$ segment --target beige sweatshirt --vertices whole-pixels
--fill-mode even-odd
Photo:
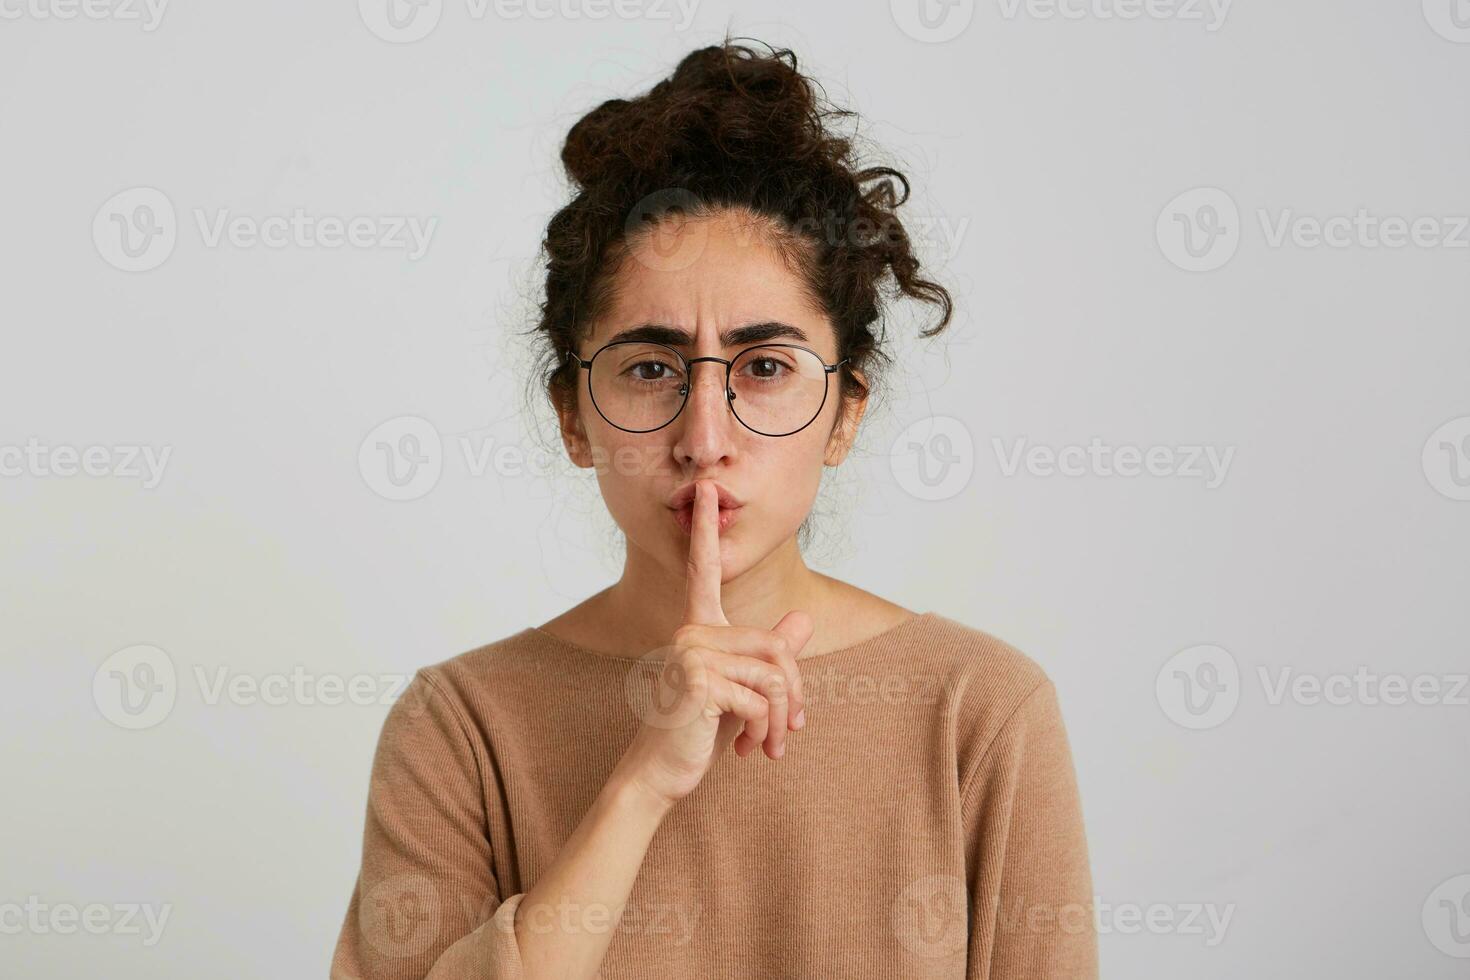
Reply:
[[[1073,766],[1053,684],[1035,663],[997,638],[930,611],[856,645],[799,659],[808,723],[788,736],[783,759],[722,753],[695,791],[670,810],[652,841],[620,920],[592,909],[543,909],[534,926],[615,929],[600,971],[603,980],[839,980],[928,978],[1090,980],[1098,971],[1087,848]],[[628,684],[657,665],[587,651],[533,627],[420,671],[385,720],[371,771],[361,866],[332,962],[333,980],[514,980],[523,976],[512,927],[516,908],[583,817],[638,728]]]

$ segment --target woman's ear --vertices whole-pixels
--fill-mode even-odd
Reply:
[[[842,394],[837,418],[827,444],[823,463],[828,466],[837,466],[844,460],[855,441],[861,421],[865,413],[868,397],[865,377],[859,371],[853,371],[854,376],[863,385],[863,392],[858,395]]]
[[[593,464],[590,443],[583,427],[576,390],[568,391],[559,391],[552,399],[557,416],[560,434],[570,460],[579,468],[591,468]]]

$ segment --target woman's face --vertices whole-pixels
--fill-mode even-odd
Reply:
[[[595,467],[604,501],[631,544],[672,570],[683,570],[689,548],[688,515],[670,507],[671,496],[695,479],[712,479],[739,504],[720,533],[723,579],[736,578],[792,538],[811,508],[824,465],[838,465],[849,449],[865,406],[861,399],[839,397],[839,373],[828,375],[826,400],[815,420],[792,436],[772,437],[752,431],[735,418],[724,395],[725,366],[712,361],[691,365],[692,384],[684,408],[670,424],[650,432],[630,433],[607,423],[589,397],[587,371],[578,369],[576,408],[561,413],[562,435],[575,465]],[[703,219],[668,219],[629,242],[629,252],[617,276],[611,309],[578,348],[583,359],[630,330],[651,325],[687,335],[663,341],[690,358],[709,355],[729,359],[756,343],[792,343],[812,348],[828,365],[838,361],[835,332],[826,316],[816,310],[802,282],[749,217],[728,211]],[[723,343],[722,334],[764,326],[764,332],[750,331]]]

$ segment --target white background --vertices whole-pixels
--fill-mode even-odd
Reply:
[[[547,218],[566,198],[556,156],[567,127],[602,99],[644,91],[689,50],[730,31],[789,46],[916,184],[909,212],[928,223],[928,267],[957,293],[957,321],[936,343],[915,343],[915,310],[892,312],[894,369],[859,448],[820,497],[812,565],[916,609],[934,610],[1002,637],[1038,660],[1058,683],[1077,762],[1098,899],[1112,906],[1230,909],[1226,934],[1112,924],[1101,939],[1105,977],[1460,977],[1470,965],[1434,890],[1470,869],[1470,706],[1270,701],[1279,672],[1454,677],[1470,670],[1470,504],[1467,495],[1470,232],[1443,245],[1271,244],[1281,217],[1443,218],[1442,238],[1470,211],[1470,27],[1464,0],[1238,1],[1221,21],[1204,5],[1124,19],[1128,1],[1074,0],[1070,18],[1005,0],[956,4],[928,31],[908,4],[699,3],[689,24],[671,1],[599,18],[583,6],[487,9],[445,0],[434,30],[411,44],[381,39],[353,3],[175,3],[150,30],[142,6],[61,20],[64,0],[0,1],[0,447],[171,447],[161,482],[13,467],[0,480],[1,904],[169,906],[163,937],[29,928],[0,932],[5,976],[324,976],[357,869],[369,761],[387,705],[208,698],[215,679],[302,673],[379,684],[547,619],[613,580],[621,553],[591,474],[561,465],[545,476],[468,469],[460,446],[557,449],[544,409],[526,410],[526,329],[538,297],[536,250]],[[301,208],[312,216],[435,219],[429,249],[207,244],[195,211],[261,220]],[[1101,444],[1234,450],[1226,477],[1004,471],[1016,441],[1057,449]],[[358,450],[376,426],[418,416],[444,438],[439,482],[414,500],[385,500]],[[92,229],[110,198],[137,186],[158,189],[177,212],[174,249],[151,269],[123,272]],[[109,657],[142,643],[166,652],[178,688],[172,710],[135,731],[118,725]],[[1222,647],[1239,676],[1222,694],[1235,710],[1194,729],[1170,686],[1201,644]],[[1238,211],[1199,272],[1168,234],[1221,195],[1171,200],[1196,188],[1217,188]],[[903,460],[938,415],[962,474],[934,500]]]

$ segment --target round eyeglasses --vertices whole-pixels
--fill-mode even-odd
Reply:
[[[667,426],[682,412],[692,385],[692,365],[706,360],[725,365],[725,400],[738,422],[758,434],[775,437],[790,436],[812,424],[825,406],[829,376],[851,358],[827,365],[815,351],[795,344],[761,344],[744,349],[732,360],[710,356],[687,358],[677,349],[663,344],[638,341],[618,341],[605,345],[586,361],[569,350],[569,359],[587,371],[589,394],[600,415],[612,426],[633,433],[651,432]]]

